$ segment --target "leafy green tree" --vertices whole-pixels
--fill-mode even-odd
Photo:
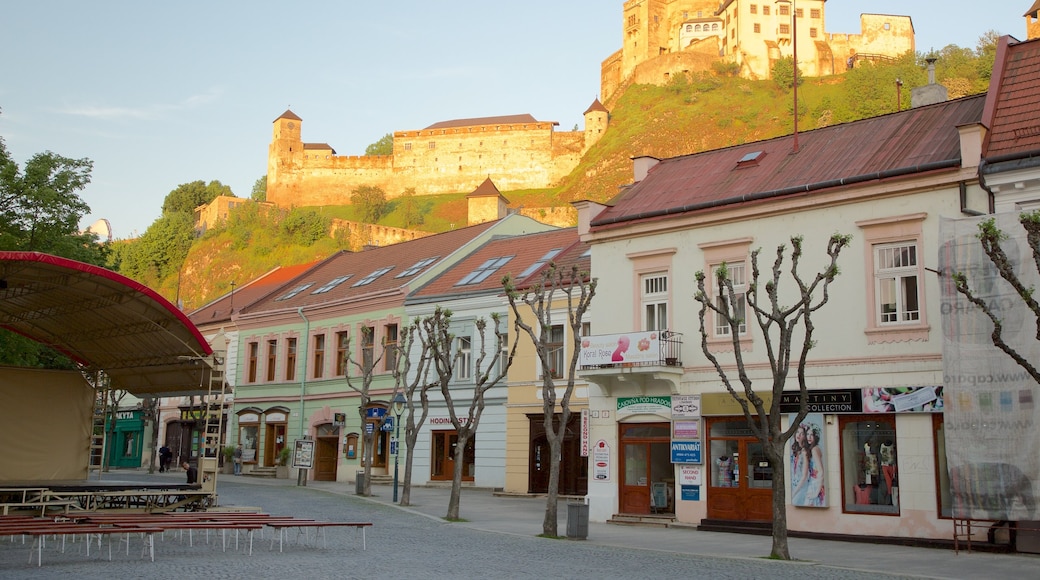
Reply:
[[[312,208],[292,208],[279,223],[280,233],[285,237],[287,242],[304,246],[311,246],[317,241],[327,236],[331,225],[331,219]]]
[[[162,208],[163,214],[174,212],[184,212],[192,214],[197,207],[207,204],[220,195],[235,197],[230,187],[223,185],[220,181],[214,180],[207,184],[201,180],[180,185],[166,196]]]
[[[267,174],[257,179],[253,186],[250,197],[254,201],[263,202],[261,201],[266,201],[267,191]]]
[[[402,194],[398,200],[397,204],[400,210],[405,229],[418,225],[422,225],[425,221],[425,217],[430,209],[428,205],[420,201],[417,197],[415,188],[407,188]]]
[[[393,133],[388,133],[374,143],[370,144],[366,149],[365,154],[366,156],[389,155],[393,154]]]
[[[79,232],[78,223],[91,209],[76,193],[89,184],[92,162],[87,159],[74,160],[49,152],[34,155],[25,165],[23,171],[11,157],[1,136],[0,138],[0,250],[43,252],[96,265],[105,264],[108,245],[99,243],[96,234]],[[41,344],[5,330],[0,330],[0,364],[20,366],[67,369],[75,367],[68,358]]]
[[[357,213],[359,220],[368,223],[376,223],[387,213],[389,206],[384,190],[376,186],[363,186],[356,187],[352,192],[351,199],[351,204],[357,207]]]
[[[195,239],[194,223],[192,214],[178,211],[163,215],[154,221],[140,238],[120,250],[119,260],[119,272],[149,286],[159,286],[163,280],[178,273]]]
[[[780,89],[785,90],[793,87],[795,80],[795,68],[793,59],[790,57],[784,57],[775,61],[771,70],[771,76],[776,86]],[[799,68],[797,76],[797,80],[799,87],[804,79],[804,74]]]

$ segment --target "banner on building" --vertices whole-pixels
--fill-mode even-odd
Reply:
[[[648,331],[619,334],[589,336],[582,339],[581,345],[580,362],[581,366],[600,365],[616,365],[630,363],[657,363],[661,361],[660,348],[660,331]]]
[[[1034,316],[1010,284],[1003,279],[984,252],[977,236],[979,221],[992,217],[1007,237],[1001,245],[1008,257],[1009,265],[1027,288],[1040,287],[1040,277],[1017,214],[1000,214],[983,218],[944,219],[941,224],[939,257],[945,395],[945,439],[954,517],[993,520],[1034,520],[1038,518],[1036,498],[1040,488],[1040,431],[1037,426],[1038,385],[1011,357],[992,345],[993,324],[984,312],[956,291],[951,274],[963,273],[971,290],[988,305],[1002,324],[1004,341],[1028,361],[1040,361],[1040,348]]]

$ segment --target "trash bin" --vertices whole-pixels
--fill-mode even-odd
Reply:
[[[587,539],[588,534],[589,512],[589,505],[585,503],[572,502],[568,504],[567,531],[567,537],[570,539]]]
[[[366,473],[362,470],[358,470],[356,473],[356,489],[355,491],[356,495],[363,495],[364,491],[365,481],[364,477]]]

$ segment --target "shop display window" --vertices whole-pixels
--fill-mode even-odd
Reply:
[[[899,514],[898,456],[895,417],[854,415],[840,417],[844,511],[853,513]]]

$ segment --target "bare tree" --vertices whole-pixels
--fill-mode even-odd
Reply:
[[[1032,312],[1037,324],[1036,340],[1040,342],[1040,305],[1035,298],[1033,286],[1027,287],[1015,272],[1015,267],[1001,246],[1001,242],[1007,239],[1007,234],[998,227],[992,217],[978,224],[979,231],[978,238],[984,252],[1002,278],[1010,284],[1025,306]],[[952,275],[956,291],[964,296],[990,319],[993,325],[991,339],[994,345],[1010,357],[1038,383],[1040,383],[1040,371],[1024,356],[1004,340],[1004,327],[998,311],[991,307],[991,302],[979,296],[971,289],[966,275],[962,272],[957,272]],[[1040,271],[1040,210],[1020,214],[1019,220],[1026,232],[1026,240],[1032,252],[1035,267]]]
[[[159,426],[161,398],[153,396],[145,396],[142,401],[142,410],[145,423],[148,426],[151,433],[151,448],[148,452],[149,456],[148,471],[149,474],[154,473],[155,469],[157,450]]]
[[[362,326],[360,332],[362,340],[362,356],[360,361],[356,360],[352,354],[351,337],[347,337],[344,351],[347,364],[357,369],[357,376],[353,377],[351,372],[345,372],[345,378],[348,387],[359,394],[359,403],[358,410],[363,430],[364,450],[363,454],[364,472],[364,481],[361,495],[366,496],[371,495],[371,469],[374,458],[374,447],[377,440],[376,433],[365,428],[366,412],[371,402],[370,390],[374,377],[373,369],[383,358],[386,352],[385,348],[376,356],[374,350],[373,329],[367,326]]]
[[[402,331],[399,356],[394,369],[395,391],[403,394],[406,401],[407,420],[404,431],[405,446],[407,450],[403,483],[399,504],[405,506],[410,505],[410,493],[414,452],[419,430],[425,422],[428,415],[428,400],[430,357],[430,346],[422,339],[421,320],[417,318],[406,328]],[[412,351],[416,346],[420,349],[413,366]],[[419,396],[418,415],[415,398],[417,391]]]
[[[695,298],[701,305],[699,316],[702,351],[715,368],[728,392],[740,405],[751,431],[762,445],[773,474],[772,487],[772,558],[790,560],[786,512],[786,484],[784,454],[785,446],[807,413],[807,391],[805,368],[809,351],[814,347],[812,314],[827,303],[829,285],[839,273],[837,263],[841,250],[849,245],[851,236],[835,234],[828,241],[827,254],[830,258],[830,264],[807,283],[798,271],[802,250],[803,237],[795,236],[790,239],[792,245],[790,269],[787,273],[796,286],[797,298],[793,304],[784,307],[782,300],[790,298],[793,292],[788,291],[781,297],[780,287],[784,263],[785,245],[778,246],[770,278],[764,281],[765,296],[760,294],[759,249],[751,253],[752,275],[745,294],[746,311],[752,313],[763,336],[771,373],[771,402],[768,408],[754,388],[748,374],[741,347],[739,327],[746,321],[725,262],[714,271],[717,286],[714,299],[706,293],[704,271],[696,272],[697,290]],[[723,367],[718,358],[709,348],[706,314],[709,310],[718,321],[728,326],[732,338],[734,362],[729,370]],[[799,388],[799,413],[786,430],[781,428],[781,400],[791,367],[791,357],[797,352],[798,357],[795,363]],[[743,390],[739,395],[728,376],[735,371]],[[801,346],[793,344],[800,324],[803,328]]]
[[[450,331],[452,311],[437,307],[432,315],[423,319],[422,324],[429,347],[430,361],[435,375],[434,379],[443,399],[457,436],[457,443],[454,450],[454,470],[452,487],[446,520],[458,520],[463,468],[465,464],[465,451],[468,444],[477,431],[485,405],[485,393],[504,379],[512,362],[516,347],[515,340],[504,363],[500,363],[501,351],[508,340],[506,332],[501,329],[500,315],[492,313],[494,339],[492,355],[487,351],[487,320],[479,317],[474,323],[479,342],[479,354],[473,365],[474,386],[465,418],[459,417],[451,387],[457,366],[461,361],[465,365],[464,354],[458,346],[455,335]]]
[[[588,272],[579,271],[576,265],[567,270],[558,268],[555,263],[550,263],[542,272],[537,282],[523,290],[518,290],[510,275],[504,278],[503,283],[510,306],[514,314],[514,324],[518,337],[522,330],[532,341],[542,368],[543,423],[550,450],[548,493],[543,525],[543,536],[558,537],[558,495],[562,444],[571,412],[570,403],[575,386],[577,364],[579,360],[582,320],[595,294],[597,283],[595,279],[589,280]],[[566,321],[569,327],[571,343],[570,356],[565,374],[559,374],[566,379],[566,387],[561,397],[557,398],[550,343],[550,333],[554,323],[553,313],[556,301],[565,298],[567,306]],[[528,324],[520,312],[519,303],[527,304],[537,324]],[[558,402],[560,410],[559,422],[554,422]]]

